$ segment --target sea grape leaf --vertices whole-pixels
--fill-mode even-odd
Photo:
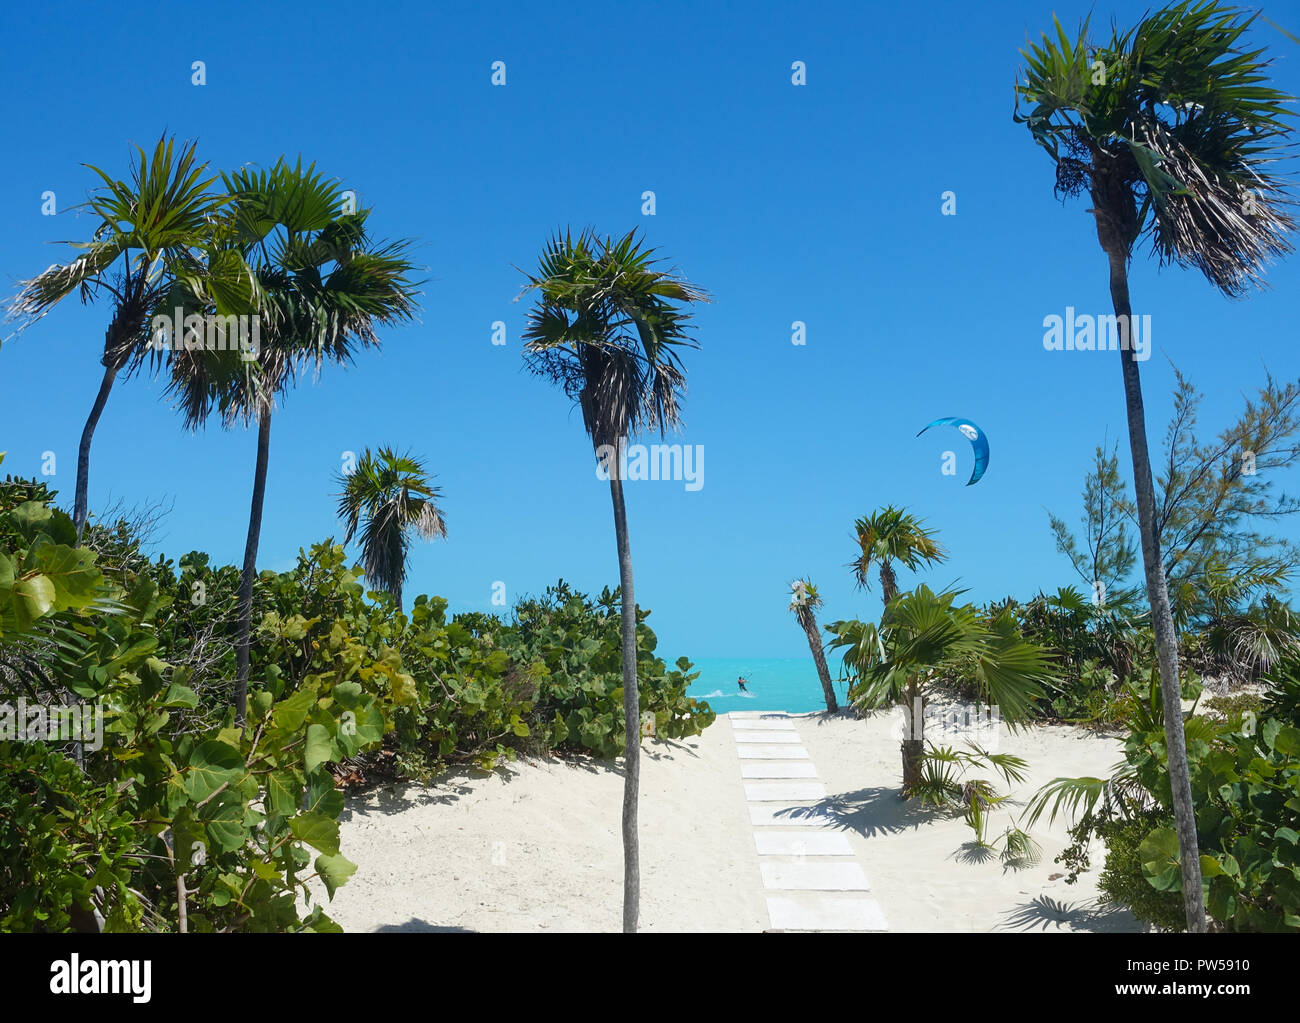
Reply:
[[[1181,873],[1178,859],[1179,851],[1177,834],[1171,828],[1158,828],[1148,835],[1139,846],[1139,857],[1141,861],[1143,874],[1151,885],[1159,891],[1177,890],[1181,883]]]
[[[191,753],[188,764],[189,769],[185,775],[185,790],[192,800],[199,802],[207,798],[223,785],[236,783],[245,770],[243,757],[239,750],[223,742],[210,740],[202,743]]]
[[[345,883],[357,870],[357,865],[341,855],[324,855],[317,857],[315,867],[329,894],[332,899],[338,887]]]
[[[292,818],[289,822],[290,830],[296,838],[330,857],[339,853],[339,825],[337,820],[328,817],[321,813],[307,812]]]

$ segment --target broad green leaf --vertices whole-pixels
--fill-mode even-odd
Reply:
[[[321,814],[335,820],[344,808],[344,796],[337,786],[332,776],[324,771],[313,776],[308,784],[306,810]]]
[[[306,688],[298,691],[276,705],[272,717],[275,727],[295,732],[302,724],[316,700],[316,693],[314,689]]]
[[[223,742],[210,740],[199,745],[190,756],[184,781],[186,793],[196,802],[202,801],[223,785],[236,783],[245,772],[245,763],[239,750]]]
[[[315,868],[332,899],[338,887],[344,884],[357,870],[357,865],[348,860],[341,855],[322,855],[315,860]]]
[[[337,759],[338,753],[327,729],[319,724],[310,724],[307,729],[304,762],[305,771],[309,774],[313,772],[322,764],[331,760]]]
[[[1151,885],[1159,891],[1177,890],[1181,883],[1181,874],[1178,857],[1179,849],[1177,834],[1170,828],[1159,828],[1152,832],[1139,846],[1139,857],[1141,861],[1143,874]]]
[[[44,543],[34,546],[28,560],[41,574],[52,582],[55,588],[54,611],[83,607],[92,603],[98,594],[103,578],[95,563],[96,555],[91,550],[57,544]]]
[[[320,852],[332,856],[337,855],[339,851],[339,826],[337,821],[322,814],[309,812],[298,815],[289,821],[290,830],[297,839],[315,848]]]
[[[54,607],[56,599],[55,585],[46,576],[38,575],[17,579],[11,589],[14,613],[18,622],[19,631],[26,631],[34,621],[42,617]]]
[[[271,813],[282,816],[289,817],[298,812],[302,791],[302,787],[289,770],[274,771],[266,777],[267,806]]]
[[[244,825],[244,809],[237,795],[228,791],[201,808],[198,812],[198,819],[203,822],[211,845],[216,849],[225,852],[232,852],[242,847],[248,836],[248,831]]]
[[[1300,729],[1292,726],[1286,726],[1278,731],[1273,741],[1273,748],[1278,752],[1286,756],[1294,756],[1300,753]]]

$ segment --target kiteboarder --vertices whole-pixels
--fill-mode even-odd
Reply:
[[[737,682],[741,692],[748,692],[746,685],[746,681],[742,676],[738,676]]]

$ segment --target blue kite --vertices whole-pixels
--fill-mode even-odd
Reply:
[[[934,426],[947,425],[956,427],[971,443],[975,458],[973,472],[966,486],[974,485],[983,475],[989,463],[990,449],[986,436],[978,426],[968,419],[957,417],[945,417],[934,420],[917,433],[918,437]]]

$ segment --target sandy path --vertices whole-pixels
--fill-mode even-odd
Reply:
[[[608,762],[543,759],[509,766],[504,774],[458,773],[431,787],[389,788],[350,798],[342,820],[342,852],[360,867],[327,910],[347,931],[618,931],[621,927],[622,852],[619,831],[623,778]],[[795,714],[794,721],[829,795],[824,803],[852,843],[892,931],[1135,930],[1128,913],[1096,910],[1095,869],[1068,887],[1051,859],[1067,844],[1062,824],[1033,830],[1045,854],[1038,866],[1013,872],[993,860],[972,861],[966,824],[905,805],[896,797],[902,769],[890,714],[864,719]],[[759,932],[770,925],[731,723],[723,716],[702,735],[684,742],[649,742],[643,752],[641,802],[642,930]],[[1120,743],[1073,729],[1042,727],[1014,737],[1003,732],[1000,748],[1028,759],[1032,777],[1012,795],[1021,800],[1056,775],[1103,774],[1120,758]],[[1005,812],[990,824],[990,836],[1003,831]]]
[[[351,798],[342,819],[342,852],[360,867],[326,910],[348,931],[617,931],[621,929],[622,855],[620,828],[623,776],[606,762],[545,759],[508,766],[506,774],[460,773],[428,788],[412,786]],[[701,736],[680,742],[648,741],[642,754],[640,816],[642,880],[641,929],[648,931],[759,931],[767,925],[756,851],[748,826],[742,785],[729,722],[722,717]]]
[[[1052,861],[1070,841],[1061,818],[1049,828],[1045,816],[1030,832],[1044,853],[1038,865],[1018,870],[1007,869],[996,857],[981,860],[972,845],[973,833],[960,816],[947,818],[898,799],[902,769],[894,714],[885,711],[865,719],[811,715],[792,716],[829,792],[826,805],[851,840],[892,931],[983,932],[996,930],[1081,931],[1127,931],[1139,929],[1127,911],[1105,910],[1096,905],[1096,875],[1105,855],[1098,845],[1092,868],[1073,885],[1065,884],[1063,867]],[[1053,778],[1064,776],[1106,776],[1122,756],[1122,742],[1074,728],[1043,725],[1012,736],[1003,726],[996,751],[1014,753],[1029,762],[1027,782],[1010,790],[997,779],[997,790],[1012,794],[1010,809],[993,812],[986,836],[991,840],[1002,833],[1028,797]]]

